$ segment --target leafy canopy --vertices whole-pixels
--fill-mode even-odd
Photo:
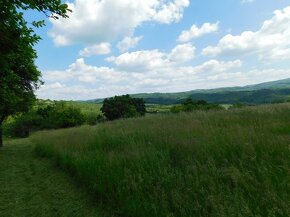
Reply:
[[[223,110],[223,108],[222,106],[217,104],[209,103],[203,100],[193,101],[190,97],[186,99],[185,100],[181,105],[176,105],[171,108],[171,112],[175,113],[184,112],[191,112],[197,110],[205,110],[203,111],[210,110]]]
[[[35,101],[35,96],[34,91],[43,83],[40,79],[41,74],[34,63],[37,56],[36,52],[33,47],[40,39],[40,37],[34,33],[33,27],[40,27],[44,25],[44,21],[35,21],[31,23],[31,25],[26,22],[23,16],[23,11],[30,9],[44,13],[48,17],[58,19],[59,16],[66,17],[69,10],[66,4],[62,4],[60,0],[0,0],[1,9],[0,12],[0,68],[0,111],[0,146],[2,146],[2,124],[5,118],[16,113],[27,111]]]
[[[104,114],[107,119],[109,120],[113,120],[121,118],[127,118],[146,115],[145,114],[146,110],[144,102],[144,100],[139,98],[132,98],[128,95],[125,95],[121,96],[116,96],[112,98],[105,99],[102,106],[101,110]]]
[[[56,102],[56,103],[35,109],[33,109],[26,113],[16,116],[13,121],[5,126],[4,127],[5,134],[8,136],[17,137],[29,137],[30,133],[35,131],[47,129],[53,129],[66,128],[78,126],[83,124],[85,120],[85,116],[82,114],[80,109],[68,105],[63,102]]]

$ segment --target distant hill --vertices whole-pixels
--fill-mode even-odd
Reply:
[[[205,90],[194,90],[185,92],[173,93],[148,93],[134,94],[130,96],[137,98],[143,98],[147,104],[177,104],[183,102],[186,98],[190,97],[194,100],[205,100],[209,102],[223,104],[243,103],[250,104],[259,104],[279,102],[290,101],[290,79],[287,79],[253,85],[250,85],[242,87],[230,87],[213,89]],[[103,99],[96,99],[94,100],[89,100],[89,102],[102,103]]]

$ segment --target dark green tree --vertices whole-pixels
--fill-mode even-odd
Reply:
[[[0,91],[0,147],[3,146],[2,135],[2,124],[7,117],[14,114],[27,111],[33,104],[35,100],[35,96],[34,92],[42,83],[40,79],[41,74],[34,63],[37,56],[36,52],[33,47],[40,39],[40,37],[34,33],[33,27],[41,27],[44,25],[44,21],[35,21],[30,24],[26,22],[23,16],[23,11],[29,10],[29,9],[38,11],[42,13],[46,16],[58,19],[59,16],[66,17],[69,10],[66,4],[62,4],[60,0],[0,0],[1,9],[0,12]]]
[[[116,96],[112,98],[105,99],[102,106],[101,110],[104,114],[107,119],[109,120],[113,120],[121,118],[127,118],[132,117],[141,116],[145,115],[146,110],[144,101],[145,100],[136,98],[132,98],[128,95],[125,95],[121,96]]]
[[[186,112],[191,112],[197,110],[204,110],[202,111],[211,110],[222,110],[224,109],[221,105],[212,103],[209,103],[204,100],[193,101],[191,97],[188,98],[186,98],[184,102],[180,105],[176,105],[171,108],[171,112],[173,113]]]

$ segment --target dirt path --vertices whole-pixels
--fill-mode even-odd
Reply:
[[[6,146],[0,149],[0,217],[54,217],[63,216],[74,217],[92,216],[96,217],[101,216],[97,209],[96,204],[89,195],[77,187],[75,183],[64,173],[54,167],[50,161],[37,157],[33,151],[33,146],[26,140],[20,140],[5,144]]]

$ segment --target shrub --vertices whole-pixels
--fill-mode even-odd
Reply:
[[[40,115],[41,113],[43,118],[49,120],[43,122],[43,126],[41,126],[45,129],[49,129],[66,128],[71,127],[78,126],[84,123],[85,119],[84,115],[81,113],[80,109],[68,106],[66,104],[62,103],[58,103],[53,106],[49,106],[44,109],[39,110],[38,112]]]
[[[5,130],[7,136],[16,137],[28,137],[31,132],[39,130],[47,129],[51,129],[66,128],[71,127],[78,126],[84,123],[85,119],[83,114],[81,113],[80,109],[67,106],[63,103],[57,103],[53,105],[49,105],[45,107],[38,108],[37,110],[30,111],[14,117],[14,121],[6,125]]]
[[[102,106],[101,110],[104,114],[107,119],[109,120],[113,120],[121,118],[127,118],[141,116],[145,115],[146,110],[145,107],[144,99],[132,98],[128,95],[124,95],[122,96],[116,96],[112,98],[105,99]]]
[[[174,106],[171,108],[171,112],[175,113],[184,112],[190,112],[196,110],[223,110],[224,108],[218,104],[209,103],[203,100],[193,101],[191,98],[187,98],[183,103],[182,105],[178,105]]]
[[[174,105],[176,106],[172,106],[170,110],[172,113],[178,113],[182,111],[183,111],[183,107],[180,105]]]
[[[237,103],[232,105],[228,108],[231,109],[237,109],[245,107],[246,105],[242,103]]]
[[[6,128],[5,133],[7,136],[14,137],[28,137],[32,131],[34,131],[40,128],[42,124],[43,120],[43,118],[39,115],[34,112],[29,112],[15,117],[14,121],[7,124],[5,128]]]

